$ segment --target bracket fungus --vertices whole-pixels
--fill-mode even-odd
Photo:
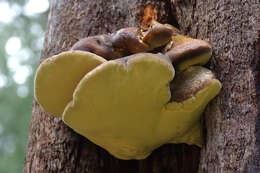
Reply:
[[[72,99],[72,95],[78,83],[84,75],[99,65],[106,61],[104,58],[88,52],[78,51],[71,51],[67,52],[64,52],[52,57],[45,60],[38,68],[36,73],[35,84],[35,95],[37,100],[44,108],[47,112],[53,115],[57,116],[61,116],[66,106]]]
[[[144,32],[135,27],[122,29],[113,34],[90,37],[76,43],[71,50],[52,57],[44,61],[37,70],[35,81],[35,95],[37,100],[47,112],[62,118],[65,123],[75,131],[105,149],[114,156],[121,159],[144,159],[156,148],[167,143],[184,143],[201,146],[200,118],[207,104],[220,92],[221,84],[211,71],[201,66],[194,66],[204,64],[209,60],[211,52],[210,46],[206,41],[188,38],[179,34],[169,25],[164,25],[156,22],[148,30]],[[166,46],[164,54],[146,52],[162,46]],[[175,66],[179,73],[175,74]]]
[[[174,35],[176,36],[172,36],[171,42],[166,47],[166,55],[169,56],[174,66],[177,70],[183,70],[192,65],[202,65],[206,64],[209,60],[211,56],[212,53],[211,46],[205,41],[197,39],[193,39],[182,35]]]

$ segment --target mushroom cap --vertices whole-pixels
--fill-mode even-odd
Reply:
[[[76,50],[87,51],[93,53],[102,57],[106,59],[107,60],[117,59],[117,58],[121,57],[114,53],[113,50],[112,44],[111,37],[107,35],[96,35],[98,36],[93,36],[85,38],[82,39],[75,43],[71,49],[72,50]]]
[[[130,54],[144,52],[149,51],[167,44],[171,39],[172,31],[168,26],[165,26],[161,24],[150,26],[152,27],[145,32],[142,32],[142,30],[138,28],[134,27],[124,28],[111,35],[112,45],[113,43],[114,52],[119,52],[120,55],[125,56]]]
[[[87,73],[106,61],[105,59],[92,53],[80,51],[67,51],[51,57],[47,59],[42,62],[37,70],[35,80],[35,96],[37,100],[43,107],[47,112],[56,116],[61,116],[66,106],[72,99],[72,95],[74,90],[79,82],[83,77]]]
[[[167,44],[171,39],[172,31],[173,30],[168,27],[163,25],[154,25],[146,32],[145,33],[143,39],[143,41],[151,47],[151,49],[155,48],[160,47]]]
[[[115,51],[115,52],[119,51],[123,51],[120,54],[124,56],[126,56],[132,53],[136,53],[148,51],[149,49],[149,45],[148,45],[142,41],[143,34],[142,33],[140,29],[135,27],[127,27],[129,28],[124,28],[119,30],[113,34],[111,36],[112,44]]]
[[[156,148],[166,143],[177,142],[183,142],[187,141],[191,144],[200,144],[198,133],[199,127],[199,118],[206,104],[219,92],[220,86],[219,82],[210,78],[211,82],[206,85],[189,98],[180,103],[174,102],[169,103],[171,96],[169,84],[174,76],[174,70],[171,63],[157,55],[149,53],[140,53],[122,59],[105,62],[85,75],[76,88],[73,94],[73,99],[67,106],[63,114],[63,119],[65,123],[79,133],[98,145],[106,149],[113,155],[121,159],[142,159],[146,157]],[[198,74],[204,75],[202,72]]]
[[[193,144],[202,147],[202,139],[200,129],[200,118],[205,108],[209,101],[213,99],[220,91],[222,86],[220,82],[216,79],[214,74],[206,68],[199,66],[192,66],[178,73],[170,85],[172,95],[171,100],[164,108],[160,114],[163,115],[159,125],[161,128],[160,133],[169,136],[175,136],[170,139],[170,143],[180,143]],[[174,131],[171,130],[173,125],[172,122],[176,125],[174,128],[178,129]]]
[[[164,24],[157,22],[159,21],[153,20],[152,19],[150,26],[151,27],[156,26],[165,27],[171,30],[172,34],[172,36],[179,35],[181,34],[180,30],[173,26],[169,24]]]
[[[211,56],[212,52],[211,47],[207,42],[202,40],[189,38],[181,35],[176,35],[178,36],[172,36],[171,47],[166,53],[170,58],[173,63],[174,67],[178,70],[183,70],[190,66],[195,65],[202,65],[206,64],[209,60]],[[165,46],[169,48],[169,45]]]

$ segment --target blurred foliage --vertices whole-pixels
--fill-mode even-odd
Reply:
[[[22,172],[23,167],[28,135],[28,131],[31,118],[31,108],[33,96],[33,82],[35,70],[38,65],[43,42],[44,33],[47,21],[48,11],[48,1],[38,0],[0,0],[0,72],[0,173],[15,173]]]

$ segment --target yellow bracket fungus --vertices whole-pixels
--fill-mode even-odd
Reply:
[[[184,94],[185,100],[178,102],[169,102],[171,95],[169,84],[174,76],[174,69],[167,61],[153,54],[144,53],[140,53],[124,59],[124,61],[109,61],[104,63],[84,76],[73,93],[73,99],[67,106],[63,114],[63,121],[77,132],[106,149],[113,155],[122,159],[142,159],[146,157],[156,148],[163,144],[172,142],[177,143],[183,142],[201,146],[199,123],[200,116],[206,105],[220,90],[220,83],[214,79],[212,73],[202,67],[191,67],[179,75],[172,85],[184,86],[183,90],[177,87],[177,97]],[[191,132],[197,135],[195,139],[187,132]],[[192,94],[186,94],[187,90],[191,89]],[[185,80],[190,81],[191,85],[185,82]],[[172,96],[175,94],[173,89]]]
[[[221,85],[212,72],[204,67],[193,65],[203,65],[209,60],[211,53],[211,46],[206,42],[201,40],[193,39],[180,35],[177,29],[169,25],[152,22],[151,27],[145,31],[134,27],[122,29],[113,34],[88,37],[76,43],[71,50],[49,58],[40,65],[37,71],[35,81],[35,97],[45,110],[51,114],[62,118],[63,121],[75,131],[105,149],[114,156],[121,159],[144,159],[156,148],[167,143],[185,143],[198,146],[202,146],[200,131],[200,117],[207,104],[220,92]],[[165,54],[143,53],[166,45]],[[174,66],[178,71],[175,77]]]
[[[84,75],[93,69],[97,66],[106,61],[105,59],[94,54],[88,52],[78,51],[72,51],[68,52],[64,52],[60,54],[47,59],[43,62],[41,64],[37,70],[36,74],[35,83],[35,96],[37,100],[44,108],[47,112],[53,115],[57,116],[61,116],[66,106],[72,99],[72,95],[78,83]]]

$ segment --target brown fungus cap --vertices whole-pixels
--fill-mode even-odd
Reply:
[[[148,30],[144,32],[140,29],[135,27],[131,27],[122,29],[111,35],[112,42],[115,52],[122,52],[124,53],[120,53],[125,56],[130,54],[143,52],[150,51],[154,49],[165,45],[171,40],[172,31],[173,30],[168,27],[161,24],[159,25],[152,25]]]
[[[116,54],[113,50],[111,38],[109,35],[100,35],[96,36],[93,36],[82,39],[75,43],[71,49],[72,50],[78,50],[90,52],[100,56],[106,59],[107,60],[112,60],[121,57],[120,55]]]
[[[174,93],[172,96],[172,100],[178,102],[182,102],[185,100],[195,96],[199,91],[211,84],[212,81],[218,81],[215,77],[215,76],[211,71],[206,68],[199,66],[193,66],[186,69],[179,74],[174,79],[171,84],[171,89]]]
[[[172,41],[166,47],[168,47],[166,54],[170,58],[173,63],[174,67],[178,70],[183,70],[190,66],[195,65],[203,65],[207,63],[211,56],[211,51],[212,53],[211,47],[207,42],[202,40],[189,38],[181,35],[176,35],[178,36],[172,36]]]
[[[63,119],[65,123],[79,133],[98,145],[108,150],[111,154],[120,159],[144,159],[156,148],[167,143],[186,143],[201,146],[200,126],[199,121],[201,114],[208,102],[216,96],[221,87],[219,82],[210,78],[208,84],[200,88],[192,95],[190,95],[181,102],[170,102],[171,94],[174,95],[174,91],[170,92],[169,82],[174,78],[174,70],[171,64],[161,56],[149,53],[140,53],[119,60],[109,61],[102,64],[88,73],[84,77],[77,86],[73,94],[73,99],[67,106],[63,114]],[[191,80],[196,81],[198,76],[193,75]],[[178,95],[183,95],[179,92]]]
[[[116,52],[118,50],[123,52],[122,54],[125,56],[130,54],[148,51],[150,49],[148,45],[142,41],[143,34],[142,33],[140,29],[135,27],[131,27],[127,28],[124,28],[119,30],[115,33],[111,35],[112,44]]]
[[[53,115],[57,116],[61,116],[66,106],[72,99],[72,95],[76,87],[79,82],[87,73],[106,61],[105,59],[92,53],[80,51],[71,51],[67,52],[64,52],[57,55],[51,57],[42,62],[37,70],[35,80],[35,96],[37,100],[44,108],[47,112]]]
[[[150,24],[150,28],[151,27],[155,26],[166,27],[171,30],[173,36],[174,35],[180,35],[181,34],[180,30],[173,26],[169,24],[164,24],[157,22],[159,21],[153,20],[152,20]]]
[[[160,24],[161,25],[152,25],[150,29],[144,33],[143,42],[148,43],[146,44],[150,45],[151,49],[155,48],[160,47],[167,44],[171,39],[172,31],[172,29],[164,25]]]

